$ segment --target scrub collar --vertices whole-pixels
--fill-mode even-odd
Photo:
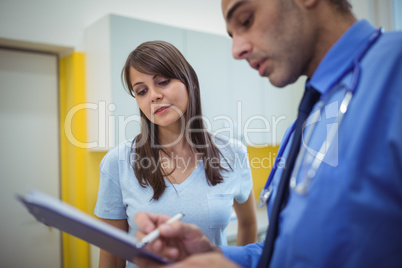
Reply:
[[[311,85],[323,95],[329,91],[339,80],[339,77],[349,68],[353,65],[353,61],[364,46],[368,43],[370,38],[377,29],[366,20],[360,20],[352,25],[338,41],[332,47],[325,56],[311,78],[307,83],[307,85]]]

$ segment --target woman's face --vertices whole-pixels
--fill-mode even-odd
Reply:
[[[150,75],[139,72],[132,67],[130,67],[129,76],[132,88],[138,105],[141,110],[149,120],[160,127],[175,127],[179,128],[182,126],[180,120],[187,110],[188,104],[188,95],[186,87],[179,79],[170,79],[157,75]]]

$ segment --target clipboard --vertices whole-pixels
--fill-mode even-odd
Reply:
[[[122,230],[101,221],[81,211],[76,208],[65,203],[60,200],[43,193],[32,189],[25,197],[18,195],[15,197],[23,203],[30,213],[40,222],[48,226],[51,226],[86,241],[128,261],[132,261],[137,257],[142,257],[147,258],[162,264],[170,264],[171,262],[153,253],[141,248],[137,247],[137,239]]]

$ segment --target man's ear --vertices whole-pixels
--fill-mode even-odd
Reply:
[[[329,1],[327,0],[296,0],[300,5],[307,9],[309,9],[314,7],[321,1]]]

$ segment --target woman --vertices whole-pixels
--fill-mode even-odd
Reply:
[[[172,216],[183,211],[185,215],[182,221],[195,224],[200,227],[216,245],[227,245],[226,228],[230,219],[233,205],[236,212],[239,224],[238,228],[237,245],[244,245],[255,241],[257,233],[255,208],[252,187],[252,180],[245,148],[239,143],[224,137],[214,136],[207,132],[204,126],[201,110],[199,85],[196,73],[180,52],[171,44],[161,41],[141,43],[128,57],[122,71],[122,80],[129,93],[135,98],[140,109],[141,123],[141,133],[132,140],[124,142],[109,152],[101,162],[101,177],[95,214],[104,221],[119,228],[134,234],[136,230],[133,219],[137,212],[144,211],[166,214]],[[100,267],[125,267],[125,261],[101,249],[100,260]]]

